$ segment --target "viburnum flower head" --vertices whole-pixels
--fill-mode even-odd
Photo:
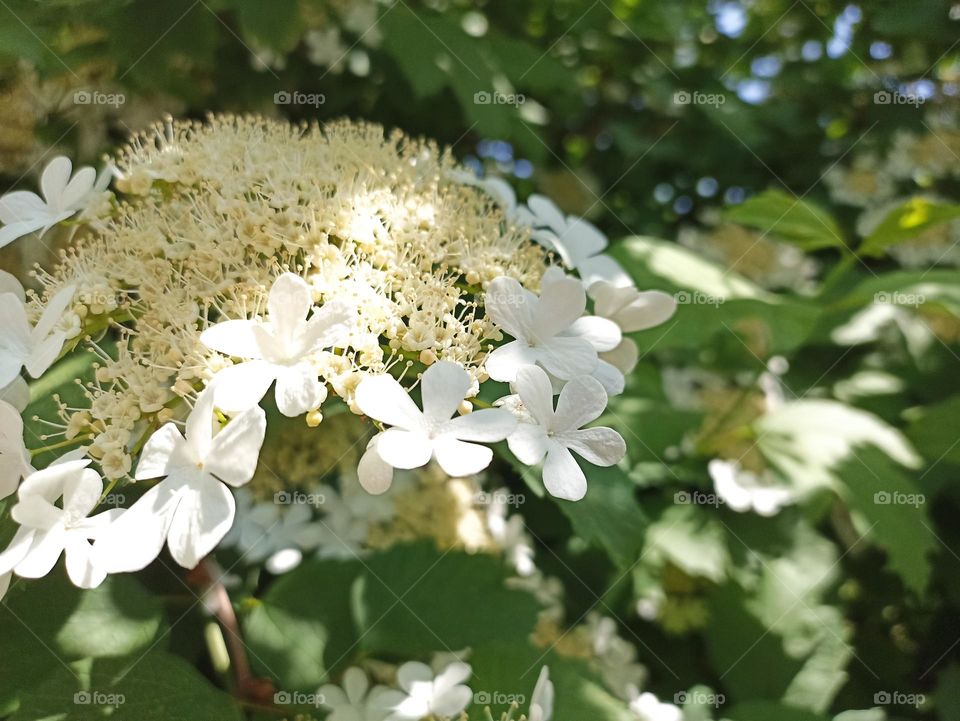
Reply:
[[[111,177],[107,172],[98,180],[96,172],[92,167],[82,167],[71,178],[72,164],[68,157],[58,156],[51,160],[42,173],[40,184],[43,197],[29,191],[17,191],[0,196],[0,220],[4,224],[0,231],[0,248],[25,235],[39,230],[41,237],[53,226],[75,214],[84,207],[96,190],[104,190]]]
[[[240,319],[221,322],[207,329],[201,336],[201,341],[211,349],[246,361],[220,371],[217,380],[217,406],[228,412],[243,411],[257,404],[274,381],[277,407],[286,416],[295,417],[319,407],[327,393],[308,357],[318,350],[340,344],[346,340],[354,313],[343,303],[327,303],[308,317],[313,307],[311,288],[302,278],[291,273],[283,273],[274,283],[268,296],[268,319],[264,321]]]
[[[565,384],[554,408],[552,385],[546,373],[538,367],[526,367],[519,371],[513,386],[530,420],[521,422],[507,440],[511,451],[523,464],[534,465],[543,462],[543,481],[547,490],[554,496],[573,501],[582,499],[587,490],[586,477],[571,452],[575,452],[591,463],[601,466],[610,466],[619,462],[625,454],[626,448],[623,438],[613,429],[602,427],[583,429],[582,426],[598,418],[606,408],[607,396],[600,382],[588,376],[578,377]]]
[[[462,416],[453,417],[470,392],[472,382],[469,374],[455,362],[441,361],[429,367],[423,374],[420,384],[423,410],[419,408],[401,384],[390,375],[369,376],[361,381],[356,390],[356,404],[363,413],[389,426],[368,449],[367,454],[373,453],[392,468],[411,469],[425,466],[433,457],[448,476],[459,477],[478,473],[489,465],[493,456],[492,449],[480,444],[503,441],[517,426],[516,418],[508,411],[498,408],[477,410]]]
[[[56,360],[66,340],[67,335],[56,327],[65,311],[71,304],[75,291],[74,286],[67,286],[59,291],[48,303],[35,326],[31,326],[22,298],[15,293],[7,292],[0,294],[0,388],[4,388],[14,382],[23,367],[34,378],[41,376]]]
[[[139,481],[157,478],[164,479],[149,490],[118,518],[97,542],[97,551],[110,573],[141,570],[158,556],[165,540],[175,561],[185,568],[192,568],[220,542],[234,523],[235,500],[229,488],[243,486],[253,478],[266,429],[265,411],[256,406],[237,415],[215,434],[214,400],[216,389],[215,385],[202,392],[188,418],[185,437],[173,423],[166,424],[151,436],[144,448],[134,477]]]
[[[493,380],[512,382],[521,368],[538,364],[560,380],[568,380],[576,376],[592,374],[599,363],[597,346],[610,350],[619,345],[621,334],[616,324],[608,320],[585,315],[586,293],[581,283],[573,278],[561,275],[547,276],[539,297],[524,288],[514,279],[503,277],[491,281],[485,295],[485,307],[488,317],[515,339],[493,350],[486,359],[486,370]]]
[[[51,571],[61,554],[65,553],[67,573],[74,584],[83,588],[97,587],[104,579],[107,571],[96,562],[90,540],[96,539],[121,512],[110,510],[89,518],[103,491],[103,479],[93,470],[88,468],[91,459],[76,458],[74,452],[58,460],[45,469],[28,475],[18,490],[18,500],[10,515],[20,526],[8,547],[0,556],[0,575],[12,572],[27,578],[41,578]],[[61,506],[54,505],[62,498]]]

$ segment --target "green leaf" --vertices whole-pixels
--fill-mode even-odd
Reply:
[[[240,721],[243,717],[239,707],[228,695],[213,687],[188,663],[180,658],[161,651],[153,651],[145,655],[77,662],[67,668],[60,666],[50,678],[21,694],[20,706],[10,721],[36,721],[40,719],[68,719],[72,721],[101,720],[105,718],[135,719],[139,721],[171,721],[175,719],[202,719],[206,721]]]
[[[825,717],[819,714],[771,702],[759,701],[751,701],[739,704],[734,708],[725,713],[725,717],[731,721],[795,721],[828,721]]]
[[[577,535],[588,542],[602,548],[619,567],[626,568],[635,562],[643,540],[648,521],[636,497],[634,483],[617,467],[605,468],[590,468],[587,495],[578,502],[558,502],[560,509],[570,520]]]
[[[890,568],[900,576],[906,586],[921,594],[926,587],[931,573],[930,553],[937,548],[937,540],[926,507],[927,500],[911,478],[907,476],[883,454],[873,449],[865,449],[845,463],[839,470],[840,477],[844,479],[845,493],[852,510],[860,513],[866,521],[866,533],[871,540],[886,551]]]
[[[272,0],[268,4],[257,0],[238,0],[234,4],[237,10],[241,27],[245,36],[255,39],[258,45],[282,52],[286,52],[295,48],[303,34],[305,26],[300,14],[298,0]]]
[[[943,463],[960,464],[960,443],[957,432],[957,424],[960,419],[960,396],[954,396],[939,403],[918,410],[916,419],[906,428],[905,433],[929,463]]]
[[[443,649],[458,649],[491,641],[524,638],[533,631],[540,606],[527,592],[507,589],[504,583],[509,574],[501,560],[493,556],[455,551],[439,552],[429,543],[400,545],[366,559],[363,572],[353,586],[353,606],[362,648],[373,653],[396,653],[406,656]]]
[[[935,705],[939,721],[953,721],[960,717],[960,665],[953,663],[938,674],[936,688],[934,693]]]
[[[383,48],[391,54],[410,83],[416,96],[421,99],[435,95],[447,85],[449,78],[448,72],[439,66],[439,59],[446,55],[445,50],[431,33],[430,28],[411,10],[404,5],[384,12],[380,21],[384,35]],[[411,48],[417,48],[417,52],[411,52]]]
[[[778,190],[768,190],[727,211],[725,215],[726,219],[770,233],[807,251],[828,247],[845,247],[839,226],[831,215],[817,206]]]
[[[259,673],[276,678],[282,688],[297,690],[313,689],[327,680],[332,668],[348,661],[347,657],[358,636],[350,611],[350,587],[360,573],[360,563],[329,560],[311,560],[279,578],[243,619],[244,638],[251,650],[251,663]]]
[[[16,580],[0,606],[0,633],[4,651],[0,656],[0,707],[5,706],[25,688],[36,683],[67,662],[87,657],[100,658],[133,654],[157,643],[166,629],[161,605],[133,577],[126,575],[109,576],[99,588],[82,591],[71,584],[61,569],[38,581]]]
[[[660,516],[649,527],[646,534],[646,543],[643,554],[644,558],[651,563],[671,562],[689,575],[702,577],[715,581],[721,581],[725,576],[729,558],[724,530],[719,522],[707,511],[698,506],[680,502],[666,508]]]
[[[917,237],[924,231],[939,224],[960,218],[960,205],[936,203],[925,198],[915,197],[888,213],[883,220],[863,242],[858,252],[863,255],[877,257],[882,256],[888,247]]]

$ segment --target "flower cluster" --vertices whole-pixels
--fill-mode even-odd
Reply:
[[[374,495],[388,491],[396,473],[435,464],[447,477],[471,477],[487,469],[501,440],[523,465],[542,465],[544,487],[556,497],[577,501],[588,489],[578,458],[596,465],[614,465],[625,455],[625,441],[610,428],[588,427],[623,388],[639,353],[629,334],[664,322],[674,311],[673,298],[655,291],[640,292],[605,249],[607,239],[587,221],[565,215],[541,195],[520,206],[504,182],[471,178],[434,145],[364,124],[299,125],[228,115],[200,123],[165,122],[134,138],[99,177],[87,167],[72,177],[70,161],[57,157],[43,173],[43,198],[21,191],[0,198],[5,243],[73,217],[78,231],[55,269],[37,272],[43,293],[2,292],[4,333],[0,342],[0,387],[22,388],[21,369],[37,378],[64,353],[96,354],[81,407],[60,403],[61,445],[84,444],[78,458],[55,470],[56,483],[32,472],[18,439],[4,438],[4,486],[19,493],[18,509],[63,499],[62,519],[48,512],[13,511],[23,533],[1,558],[0,571],[33,577],[53,563],[58,542],[39,541],[55,528],[75,580],[92,586],[106,573],[140,570],[166,546],[177,563],[191,569],[226,537],[236,518],[235,491],[269,470],[259,459],[275,417],[300,418],[304,428],[323,438],[325,417],[342,408],[370,421],[355,474],[361,486]],[[132,481],[148,488],[129,508],[89,517],[101,495]],[[290,536],[269,554],[278,570],[286,565],[277,552],[315,548],[321,541],[296,529],[304,518],[290,518]],[[230,541],[243,547],[242,529]],[[75,499],[74,485],[88,490]]]

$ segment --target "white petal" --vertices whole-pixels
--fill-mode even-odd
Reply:
[[[166,476],[171,468],[183,468],[188,466],[190,462],[189,456],[186,450],[186,443],[178,428],[172,423],[167,423],[153,433],[147,441],[142,451],[134,476],[136,480],[144,480]]]
[[[543,481],[546,488],[553,496],[567,500],[574,501],[582,499],[586,493],[587,487],[585,475],[569,451],[563,446],[558,443],[551,443],[543,467]]]
[[[33,543],[36,532],[33,528],[19,527],[5,550],[0,553],[0,575],[7,574],[25,557]]]
[[[303,352],[307,353],[318,349],[332,347],[343,347],[348,339],[357,315],[356,311],[346,304],[341,302],[325,303],[319,310],[315,312],[307,323],[303,333]]]
[[[263,357],[259,342],[260,337],[255,330],[258,326],[255,321],[240,319],[223,321],[206,329],[200,336],[200,341],[209,348],[229,356],[247,359],[259,359]]]
[[[7,293],[11,293],[17,297],[21,304],[25,303],[26,298],[24,289],[17,277],[6,271],[0,269],[0,294]]]
[[[460,477],[472,475],[479,473],[488,467],[493,457],[493,451],[488,447],[473,443],[468,443],[452,438],[441,438],[434,443],[434,452],[438,463],[445,473],[453,477]]]
[[[64,210],[77,209],[81,208],[93,189],[97,176],[96,172],[93,167],[85,166],[78,171],[69,182],[59,198],[58,208]]]
[[[554,436],[557,441],[578,454],[591,463],[600,466],[612,466],[621,461],[626,452],[626,446],[623,438],[615,430],[605,427],[599,427],[565,432]]]
[[[29,387],[25,380],[18,375],[14,380],[4,387],[0,388],[0,401],[7,403],[21,413],[29,403]]]
[[[48,209],[42,198],[33,192],[27,191],[16,191],[3,195],[0,199],[0,221],[7,226],[32,222],[45,217],[49,214]]]
[[[21,498],[11,511],[11,518],[22,526],[37,529],[48,529],[58,524],[63,516],[63,511],[38,494],[28,494]]]
[[[288,367],[277,367],[275,397],[277,408],[286,417],[297,417],[320,406],[327,394],[325,385],[319,381],[317,371],[308,363],[301,363]]]
[[[389,425],[410,429],[422,426],[422,413],[404,388],[390,375],[366,376],[358,385],[355,396],[356,404],[364,414]]]
[[[226,486],[218,482],[207,482],[198,490],[191,488],[186,490],[174,512],[167,539],[170,552],[175,561],[185,568],[192,569],[207,555],[211,552],[229,530],[234,520],[235,506],[233,495]]]
[[[255,407],[231,419],[229,423],[214,436],[209,452],[204,460],[204,470],[228,484],[236,487],[247,483],[255,473],[266,430],[266,415],[261,408]]]
[[[471,386],[470,374],[458,364],[448,361],[440,361],[432,365],[424,372],[421,383],[423,414],[427,422],[441,422],[449,420],[456,411],[466,396]]]
[[[395,428],[392,428],[382,433],[377,445],[378,453],[383,460],[394,468],[403,469],[419,468],[428,463],[433,453],[433,444],[423,432],[411,432]]]
[[[611,320],[597,316],[582,316],[572,323],[564,333],[565,336],[579,337],[585,339],[598,351],[609,351],[617,347],[621,341],[622,334],[618,325]]]
[[[566,229],[560,237],[561,241],[569,248],[575,267],[579,268],[587,259],[600,253],[607,247],[608,241],[605,235],[591,223],[581,218],[571,217],[568,221]]]
[[[84,589],[94,588],[100,585],[106,577],[106,571],[101,568],[94,563],[93,546],[78,533],[71,533],[66,542],[66,569],[69,577],[73,584]]]
[[[604,280],[618,286],[631,286],[633,282],[629,275],[618,262],[611,257],[604,255],[597,255],[579,263],[577,269],[584,283],[588,287],[600,280]]]
[[[566,226],[566,221],[562,212],[550,198],[539,194],[533,194],[528,197],[526,205],[537,219],[539,225],[545,225],[560,233]]]
[[[420,662],[415,662],[411,661],[403,664],[397,671],[397,681],[399,686],[404,690],[409,692],[415,683],[431,683],[434,677],[433,673],[429,666]]]
[[[126,510],[100,534],[94,545],[94,562],[110,573],[139,571],[151,563],[159,555],[164,543],[178,496],[178,489],[172,482],[164,481],[150,489],[132,506]]]
[[[485,358],[485,369],[491,378],[498,381],[511,382],[517,377],[517,373],[521,368],[535,365],[539,354],[523,340],[515,340],[495,349]]]
[[[292,273],[283,273],[274,282],[268,297],[268,307],[270,327],[276,336],[285,340],[291,340],[297,336],[306,323],[307,316],[313,306],[311,289],[303,278]]]
[[[219,428],[219,423],[215,416],[216,383],[207,386],[200,394],[194,406],[186,419],[185,434],[187,449],[194,463],[203,461],[210,450],[215,426]]]
[[[448,434],[460,440],[477,442],[490,443],[501,441],[508,437],[516,428],[517,420],[515,416],[507,410],[496,408],[479,410],[451,419],[444,427],[443,433]]]
[[[229,415],[246,411],[258,405],[276,378],[278,366],[262,360],[253,360],[227,367],[217,372],[212,383],[214,390],[214,405]]]
[[[620,344],[612,350],[600,354],[601,360],[612,365],[624,375],[631,373],[636,367],[639,360],[639,351],[636,343],[630,338],[623,338]]]
[[[39,219],[9,224],[0,228],[0,248],[4,247],[13,241],[43,228],[47,218],[41,218]]]
[[[87,468],[77,474],[71,476],[64,485],[63,496],[63,509],[84,518],[95,508],[104,488],[104,484],[99,474],[94,470]]]
[[[578,429],[584,425],[598,418],[606,408],[608,400],[607,395],[599,381],[591,377],[581,376],[568,382],[561,391],[557,404],[556,412],[551,430],[558,432]]]
[[[519,282],[510,277],[499,277],[490,282],[484,296],[484,307],[489,318],[498,326],[515,338],[526,339],[533,329],[533,308],[536,298],[533,294],[525,290]]]
[[[618,368],[601,358],[591,374],[592,377],[599,381],[609,397],[617,396],[625,390],[625,376]]]
[[[553,389],[546,372],[535,366],[529,366],[518,371],[514,387],[522,402],[524,407],[539,424],[547,428],[551,427],[554,418]]]
[[[579,375],[587,375],[593,372],[598,362],[597,352],[586,340],[579,338],[556,336],[535,350],[538,362],[548,371],[559,378],[566,380]]]
[[[357,470],[358,478],[361,485],[367,492],[376,495],[382,494],[390,488],[393,478],[393,468],[381,458],[377,450],[380,434],[372,438],[359,462]]]
[[[32,378],[40,378],[57,359],[63,347],[65,340],[65,334],[61,332],[53,332],[37,345],[32,348],[30,354],[24,361],[24,366]]]
[[[48,530],[36,532],[29,550],[26,555],[16,566],[14,570],[17,575],[27,578],[40,578],[46,576],[53,568],[64,550],[67,534],[66,530],[61,526],[56,526]]]
[[[40,183],[41,191],[48,205],[61,209],[59,201],[69,181],[72,169],[72,164],[69,158],[62,156],[57,156],[49,162],[42,173]]]
[[[65,460],[59,459],[54,463],[50,464],[47,468],[33,473],[25,479],[18,492],[20,498],[33,494],[38,494],[51,503],[56,502],[61,496],[68,479],[82,472],[90,463],[90,459]]]
[[[369,681],[365,673],[357,667],[351,667],[344,673],[343,680],[343,687],[348,699],[355,705],[362,705],[369,687]]]
[[[517,428],[507,439],[508,445],[511,451],[518,460],[526,465],[536,465],[542,461],[549,447],[549,441],[546,430],[542,426],[529,423],[520,423]]]
[[[584,313],[586,306],[586,293],[582,284],[573,278],[569,277],[548,284],[543,288],[532,318],[534,332],[538,338],[544,341],[565,330]]]

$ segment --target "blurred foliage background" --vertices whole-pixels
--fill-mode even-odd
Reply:
[[[53,150],[89,163],[164,113],[200,118],[207,112],[253,112],[301,120],[358,117],[437,139],[477,172],[508,178],[521,196],[540,191],[603,229],[639,285],[677,293],[679,312],[665,327],[637,334],[641,363],[608,419],[628,440],[629,462],[591,477],[591,494],[575,507],[535,499],[521,509],[544,572],[563,581],[566,626],[576,627],[592,609],[610,616],[648,670],[647,687],[666,700],[691,687],[724,695],[724,705],[686,704],[688,720],[793,721],[960,718],[960,541],[957,475],[960,468],[960,127],[960,5],[944,0],[837,2],[830,0],[491,0],[487,2],[338,0],[6,1],[0,7],[0,168],[5,189],[30,183]],[[773,515],[759,515],[756,494],[737,510],[715,484],[725,468],[738,480],[787,490],[791,501]],[[275,666],[293,669],[282,687],[316,683],[255,615],[247,630]],[[309,583],[322,575],[289,580],[271,591],[275,604],[311,616],[296,594],[318,594]],[[451,567],[450,585],[437,583],[432,599],[474,610],[487,600],[449,592],[461,573]],[[25,268],[37,259],[24,242],[1,252],[4,266]],[[501,633],[477,654],[495,669],[509,640]],[[399,631],[372,650],[397,650],[417,633]],[[328,575],[350,579],[360,571],[345,564]],[[428,567],[423,548],[405,562]],[[588,702],[581,713],[616,715]]]

